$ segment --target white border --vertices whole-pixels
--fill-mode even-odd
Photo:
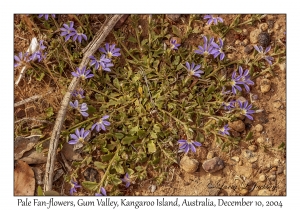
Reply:
[[[129,13],[185,13],[189,14],[194,13],[245,13],[287,13],[287,39],[288,51],[287,68],[289,71],[287,74],[287,140],[287,180],[288,184],[286,197],[243,197],[248,200],[281,200],[285,203],[283,209],[297,209],[299,198],[298,194],[299,186],[299,182],[297,178],[300,174],[298,156],[299,152],[298,123],[299,104],[298,99],[299,70],[298,66],[299,56],[298,48],[299,44],[299,16],[295,2],[296,1],[262,0],[243,1],[239,0],[226,1],[222,0],[206,1],[169,1],[159,0],[144,1],[138,0],[90,1],[58,1],[54,0],[50,1],[15,1],[1,1],[0,35],[1,37],[1,83],[0,81],[2,95],[1,108],[1,129],[2,133],[1,144],[1,183],[0,194],[1,192],[0,206],[7,207],[17,207],[17,201],[18,197],[13,197],[13,128],[13,104],[14,100],[13,95],[13,13],[20,13],[98,13]],[[134,197],[134,199],[147,200],[153,200],[157,197]],[[70,200],[77,201],[78,197],[60,197],[61,200]],[[233,200],[240,199],[239,197],[222,197],[225,199]],[[208,197],[211,199],[221,199],[218,197]],[[185,197],[191,199],[195,199],[196,197]],[[200,199],[205,199],[205,197],[198,197]]]

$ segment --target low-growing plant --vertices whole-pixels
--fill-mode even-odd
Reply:
[[[74,145],[74,150],[82,152],[84,160],[72,164],[73,171],[65,176],[65,180],[71,184],[71,196],[82,186],[92,195],[122,195],[122,188],[128,188],[130,185],[149,178],[149,170],[152,178],[159,184],[165,180],[167,168],[173,164],[178,164],[178,153],[196,152],[197,148],[215,141],[223,151],[227,152],[238,146],[240,141],[252,139],[251,131],[244,137],[232,137],[228,122],[245,117],[252,121],[259,108],[252,105],[250,99],[243,101],[238,98],[243,94],[248,97],[255,77],[266,72],[272,72],[273,66],[279,62],[277,55],[284,53],[276,49],[271,54],[269,46],[265,50],[260,46],[255,46],[256,51],[246,60],[230,60],[226,55],[229,47],[223,38],[230,29],[238,31],[238,27],[258,21],[263,17],[255,14],[248,21],[241,23],[239,14],[232,23],[227,23],[220,17],[208,15],[191,15],[188,27],[182,30],[165,19],[163,15],[148,15],[148,27],[139,26],[140,15],[131,15],[128,21],[132,32],[125,32],[120,29],[112,32],[115,41],[105,43],[90,59],[89,66],[79,69],[78,65],[82,56],[81,50],[93,37],[87,15],[81,15],[68,22],[57,22],[57,15],[30,15],[31,21],[48,22],[45,27],[38,30],[48,38],[41,40],[38,53],[32,54],[22,52],[15,56],[16,66],[28,65],[32,69],[30,75],[42,70],[45,75],[56,77],[55,82],[66,78],[71,81],[72,76],[81,78],[78,89],[73,92],[67,119],[69,123],[62,133],[62,141]],[[91,166],[104,172],[99,182],[84,181],[80,174],[86,166]],[[195,33],[198,29],[194,28],[193,21],[208,23],[215,34],[214,36]],[[202,41],[196,45],[186,44],[191,34],[203,37]],[[41,151],[41,143],[36,147]],[[50,69],[51,73],[42,69]],[[36,76],[37,81],[43,79]]]

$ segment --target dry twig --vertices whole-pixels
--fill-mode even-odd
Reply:
[[[64,96],[61,107],[58,113],[57,118],[55,123],[50,141],[49,149],[46,167],[45,174],[44,191],[48,191],[52,190],[53,177],[54,167],[57,152],[56,152],[60,135],[61,129],[65,119],[66,111],[68,105],[70,100],[71,94],[75,89],[79,81],[75,76],[69,85],[68,90]],[[87,65],[89,61],[89,57],[96,52],[100,46],[114,26],[123,15],[114,15],[112,18],[106,21],[94,38],[83,51],[84,55],[81,63],[79,67],[80,69]]]

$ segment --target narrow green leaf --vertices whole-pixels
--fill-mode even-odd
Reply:
[[[103,163],[98,161],[95,161],[94,164],[96,168],[100,169],[104,169],[109,165],[107,163]]]
[[[84,181],[80,184],[86,189],[92,191],[96,191],[98,188],[99,184],[95,182],[88,181]]]
[[[124,146],[126,144],[129,145],[130,144],[137,139],[137,136],[127,136],[123,138],[121,142]]]
[[[44,196],[43,190],[42,190],[41,186],[38,186],[37,191],[37,195],[40,196]]]
[[[247,135],[245,139],[248,140],[252,139],[253,135],[254,134],[250,131]]]
[[[118,139],[122,139],[124,136],[124,134],[122,133],[114,133],[114,136]]]
[[[114,153],[108,153],[110,154],[102,155],[101,156],[101,160],[105,162],[106,162],[112,159],[114,155]]]

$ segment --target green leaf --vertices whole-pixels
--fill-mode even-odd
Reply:
[[[128,39],[126,40],[133,43],[137,43],[137,42],[136,38],[130,35]]]
[[[96,112],[96,108],[92,106],[88,106],[88,112],[90,115]]]
[[[44,196],[43,190],[42,190],[41,186],[38,186],[37,191],[37,195],[40,196]]]
[[[123,145],[127,144],[128,145],[132,143],[133,141],[137,140],[137,136],[127,136],[123,138],[121,142]]]
[[[120,87],[120,86],[118,78],[115,78],[113,81],[113,85],[119,89]]]
[[[157,139],[157,134],[155,132],[151,131],[150,134],[150,135],[153,139]]]
[[[49,118],[54,115],[53,110],[53,109],[54,108],[50,107],[45,110],[47,118]]]
[[[36,77],[36,80],[40,81],[44,78],[45,74],[42,72],[39,77]]]
[[[107,163],[103,163],[98,161],[95,161],[94,164],[96,168],[100,169],[104,169],[109,165]]]
[[[238,33],[242,33],[242,29],[238,28],[232,28]]]
[[[112,176],[114,177],[111,177],[111,182],[114,183],[112,184],[116,186],[121,184],[122,183],[121,179],[116,176]]]
[[[253,135],[254,134],[250,131],[247,135],[245,139],[248,140],[252,139]]]
[[[156,124],[153,126],[153,130],[157,133],[161,131],[160,126],[157,124]]]
[[[108,153],[110,154],[102,155],[101,156],[101,160],[105,162],[106,162],[112,159],[114,155],[114,153]]]
[[[60,194],[56,191],[47,191],[43,193],[45,194],[43,195],[48,196],[60,196]]]
[[[86,189],[92,191],[96,191],[98,189],[99,185],[98,183],[89,181],[84,181],[80,184]]]
[[[114,167],[114,168],[117,172],[117,173],[121,174],[125,174],[123,166],[122,167],[121,163],[117,163]]]
[[[124,134],[122,133],[114,133],[114,136],[118,139],[122,139],[124,136]]]
[[[180,29],[175,25],[172,25],[172,30],[174,34],[180,38],[182,37]]]
[[[147,132],[143,130],[139,130],[137,133],[139,139],[141,139],[145,137],[146,133]]]
[[[212,84],[208,89],[206,93],[207,94],[209,94],[213,92],[214,91],[216,86],[214,85],[216,84]]]
[[[150,141],[147,145],[149,155],[150,154],[157,152],[156,151],[156,146],[153,141]]]

